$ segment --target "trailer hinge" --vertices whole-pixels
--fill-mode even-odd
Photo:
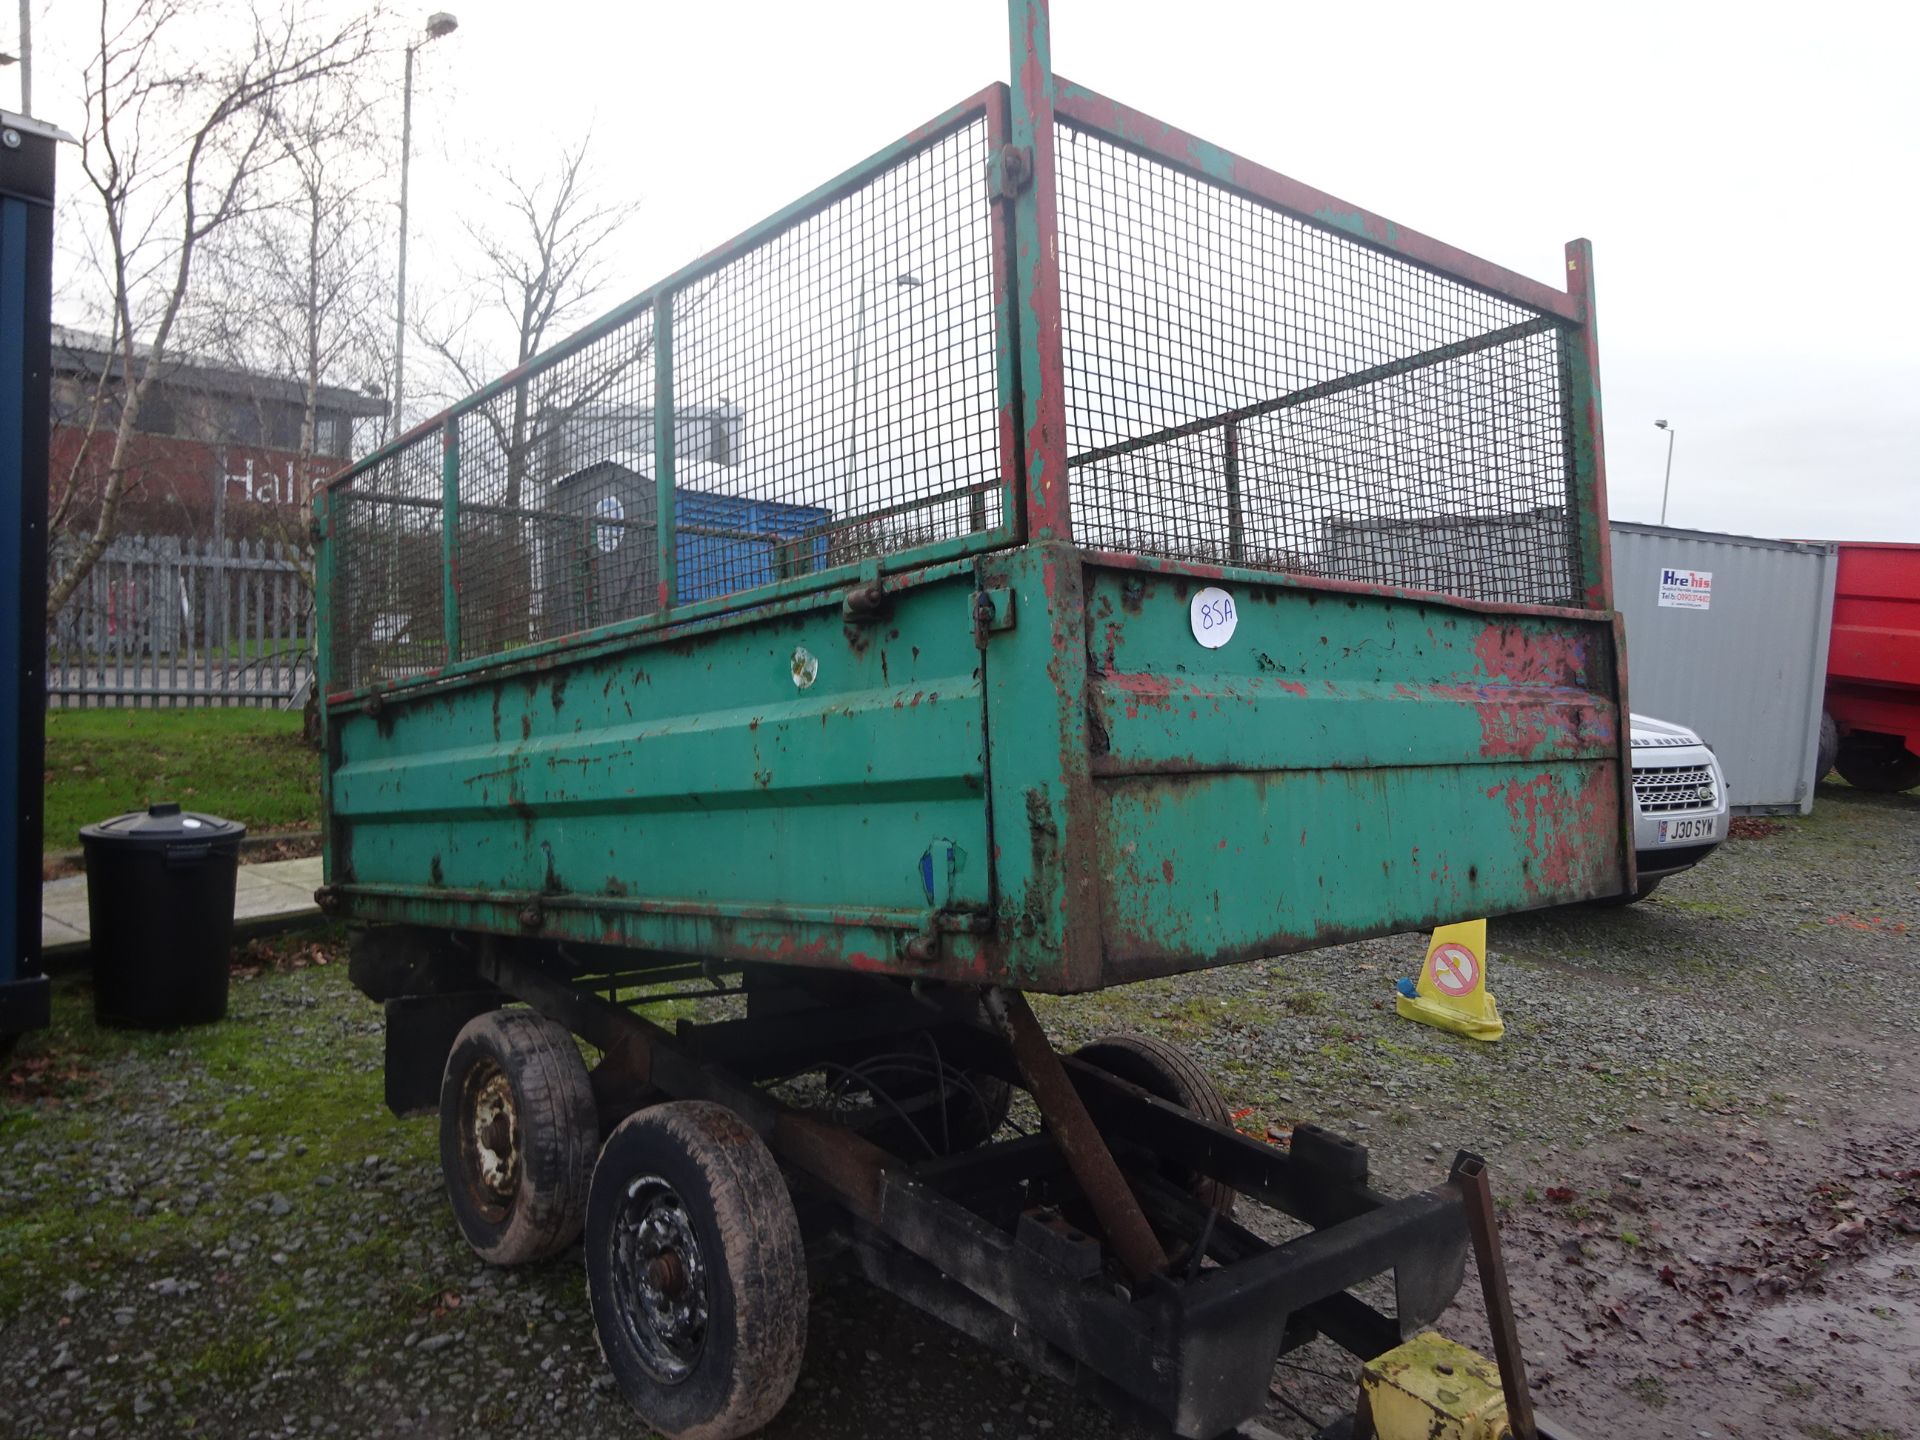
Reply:
[[[847,626],[875,623],[886,618],[892,609],[888,589],[877,576],[853,587],[843,596],[842,619]]]
[[[976,647],[985,650],[989,632],[1012,629],[1014,622],[1014,595],[1012,590],[1007,588],[975,590],[971,598],[971,619]]]
[[[1025,190],[1032,180],[1033,174],[1032,150],[1029,146],[1003,145],[988,161],[988,186],[991,197],[999,199],[1012,199]]]

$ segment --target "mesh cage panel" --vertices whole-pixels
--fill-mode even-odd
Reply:
[[[1074,536],[1088,546],[1414,587],[1506,603],[1579,604],[1579,567],[1558,329],[1536,311],[1443,278],[1065,124],[1058,131],[1060,255]]]
[[[600,337],[519,381],[459,416],[459,549],[462,652],[468,657],[507,652],[527,644],[650,613],[657,605],[653,316],[644,310]]]
[[[404,679],[446,663],[442,545],[442,439],[436,432],[422,437],[377,465],[356,475],[350,488],[335,488],[330,497],[332,566],[331,595],[332,688],[355,689],[375,682]]]
[[[732,418],[725,464],[676,465],[677,592],[683,601],[708,599],[798,574],[999,527],[1002,521],[995,358],[992,220],[985,180],[987,125],[982,118],[929,146],[678,293],[674,311],[676,409]]]

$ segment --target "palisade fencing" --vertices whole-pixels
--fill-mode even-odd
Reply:
[[[291,707],[304,703],[312,684],[314,620],[310,552],[280,542],[123,536],[112,542],[94,569],[48,626],[47,689],[50,707],[189,705]]]

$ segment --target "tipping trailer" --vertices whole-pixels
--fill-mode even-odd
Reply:
[[[399,1113],[438,1107],[450,1203],[475,1250],[500,1264],[552,1256],[583,1234],[596,1331],[623,1393],[663,1432],[724,1438],[764,1424],[793,1387],[806,1322],[803,1259],[837,1259],[963,1329],[1192,1438],[1224,1434],[1263,1409],[1274,1357],[1322,1334],[1405,1379],[1411,1341],[1451,1302],[1472,1246],[1497,1321],[1503,1299],[1483,1175],[1469,1156],[1416,1196],[1373,1190],[1364,1147],[1304,1124],[1286,1149],[1237,1133],[1219,1093],[1187,1057],[1152,1037],[1120,1036],[1060,1056],[1025,995],[1080,992],[1452,920],[1612,895],[1633,887],[1622,641],[1610,600],[1590,247],[1570,244],[1565,291],[1512,273],[1258,166],[1050,73],[1044,0],[1013,0],[1013,84],[990,86],[337,477],[317,495],[328,912],[358,922],[353,978],[388,1010],[387,1101]],[[1366,582],[1335,576],[1325,537],[1389,519],[1517,517],[1498,576],[1470,563],[1397,572],[1383,547]],[[1531,1434],[1510,1325],[1496,1324],[1513,1433]],[[711,1001],[669,1029],[652,1006]],[[720,444],[684,416],[730,416]]]
[[[1835,766],[1850,784],[1869,791],[1891,793],[1920,787],[1920,545],[1885,542],[1841,542],[1838,547],[1833,623],[1829,647],[1820,777]]]

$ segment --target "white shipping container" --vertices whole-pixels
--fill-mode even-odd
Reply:
[[[1625,619],[1631,709],[1697,730],[1721,761],[1735,814],[1805,813],[1812,805],[1838,552],[1833,544],[1790,542],[1617,522],[1610,525],[1615,606]]]

